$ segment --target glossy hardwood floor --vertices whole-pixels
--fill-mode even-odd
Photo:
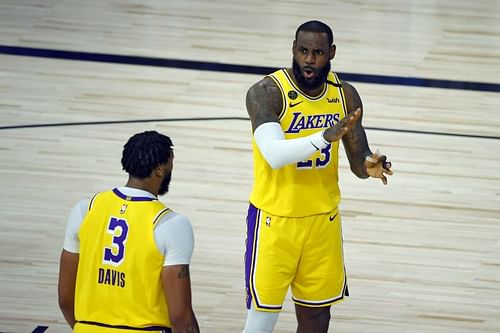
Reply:
[[[121,148],[130,135],[146,129],[155,129],[171,136],[177,148],[171,192],[161,200],[191,218],[196,239],[192,265],[193,301],[202,332],[241,332],[245,319],[243,258],[247,201],[252,182],[251,131],[244,104],[246,90],[260,75],[0,55],[0,267],[0,332],[31,332],[36,326],[48,326],[47,332],[70,332],[58,310],[56,290],[59,257],[68,213],[78,200],[127,181],[120,167]],[[351,297],[334,308],[330,332],[367,333],[500,332],[500,93],[492,92],[352,82],[363,98],[367,133],[372,149],[379,149],[393,160],[395,174],[385,188],[378,180],[360,180],[351,174],[342,150],[340,166],[345,253]],[[314,17],[333,26],[338,50],[332,68],[341,72],[479,82],[500,84],[500,2],[491,0],[467,1],[310,1],[152,1],[0,0],[0,45],[4,45],[276,67],[287,66],[291,63],[291,45],[297,25]],[[293,305],[288,297],[274,332],[295,332]],[[67,123],[89,123],[72,126],[2,128],[7,126]],[[228,117],[224,120],[205,120],[211,117]],[[125,123],[91,124],[102,121]]]

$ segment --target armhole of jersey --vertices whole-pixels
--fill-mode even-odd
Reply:
[[[336,73],[333,73],[334,75],[339,92],[339,93],[341,97],[343,110],[344,112],[344,117],[346,117],[348,113],[347,108],[347,106],[343,89],[342,85]]]
[[[271,78],[276,84],[279,88],[281,92],[282,100],[282,109],[279,114],[278,116],[279,120],[281,120],[285,113],[287,108],[286,107],[286,100],[283,87],[282,86],[278,79],[273,75],[272,74],[267,76],[267,77]]]
[[[89,202],[87,209],[87,211],[90,211],[94,202],[95,198],[101,193],[96,193]]]
[[[156,226],[156,224],[163,216],[172,211],[168,208],[164,208],[157,214],[153,220],[153,226]]]

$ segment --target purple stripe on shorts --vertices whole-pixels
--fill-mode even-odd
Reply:
[[[253,294],[257,295],[257,291],[255,290],[255,286],[251,283],[251,279],[253,279],[256,257],[257,239],[259,231],[259,222],[261,218],[261,211],[250,203],[249,206],[247,216],[247,237],[246,241],[245,264],[245,281],[247,298],[246,303],[247,309],[250,309],[252,304]],[[282,309],[282,305],[274,306],[261,305],[257,297],[255,301],[258,309],[280,310]],[[251,290],[252,286],[254,290]]]
[[[253,263],[252,261],[254,249],[254,239],[255,229],[257,225],[257,220],[259,215],[259,211],[256,207],[251,204],[249,204],[247,216],[247,237],[246,241],[245,264],[245,281],[247,298],[246,299],[246,303],[247,309],[250,309],[252,301],[252,294],[250,290],[250,280],[252,277],[252,271]]]

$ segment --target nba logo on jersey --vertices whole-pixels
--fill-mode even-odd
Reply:
[[[267,216],[269,217],[266,217],[266,226],[270,227],[271,221],[271,217]]]
[[[120,214],[124,214],[126,212],[127,206],[126,204],[123,204],[120,211]]]

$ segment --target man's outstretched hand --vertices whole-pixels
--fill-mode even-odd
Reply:
[[[387,157],[385,155],[381,155],[378,150],[371,155],[366,157],[365,162],[366,171],[369,176],[376,178],[380,178],[385,185],[387,185],[387,179],[386,175],[392,175],[393,173],[391,170],[392,165],[391,162],[387,161]]]
[[[338,141],[346,134],[351,130],[361,115],[361,109],[359,108],[354,111],[354,112],[343,118],[337,123],[333,126],[325,130],[323,135],[324,139],[329,142],[333,142]]]

